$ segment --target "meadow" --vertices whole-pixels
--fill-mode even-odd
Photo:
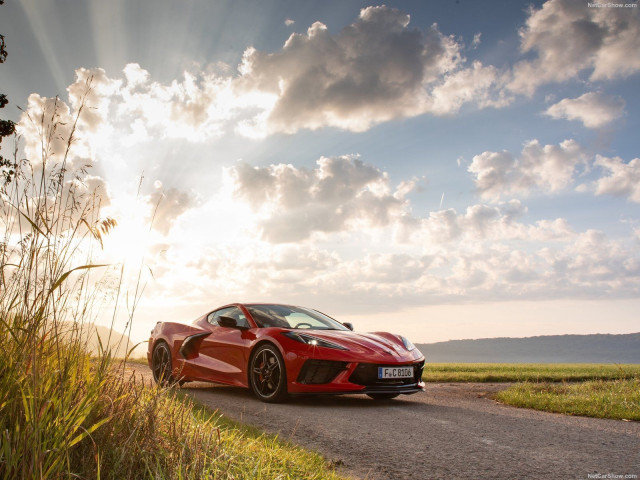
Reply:
[[[423,378],[424,382],[574,382],[592,380],[607,380],[632,379],[640,376],[640,365],[636,364],[512,364],[487,363],[426,363]]]
[[[493,396],[496,401],[513,406],[574,415],[640,421],[640,365],[552,364],[470,364],[442,363],[426,365],[423,377],[425,382],[503,382],[516,383]]]
[[[503,403],[514,406],[559,413],[611,419],[640,421],[640,376],[632,379],[618,380],[596,380],[574,383],[551,383],[545,382],[539,383],[525,382],[519,383],[495,395],[495,399]]]

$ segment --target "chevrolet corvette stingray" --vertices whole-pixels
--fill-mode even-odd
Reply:
[[[250,388],[259,399],[265,402],[277,402],[285,400],[288,395],[305,394],[366,394],[377,400],[390,399],[402,394],[410,394],[425,390],[422,375],[425,359],[418,349],[403,336],[383,332],[369,333],[355,333],[350,323],[343,324],[320,312],[309,308],[275,304],[236,304],[220,307],[201,316],[190,325],[171,322],[159,322],[151,332],[147,357],[155,381],[164,384],[204,381]]]

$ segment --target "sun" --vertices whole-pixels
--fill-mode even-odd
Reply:
[[[103,254],[105,258],[113,263],[122,263],[126,265],[138,265],[151,255],[151,248],[155,235],[151,221],[153,213],[151,206],[141,198],[128,195],[111,198],[111,204],[101,212],[117,220],[117,225],[103,240]]]

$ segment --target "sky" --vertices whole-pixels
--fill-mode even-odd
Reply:
[[[9,56],[0,69],[0,86],[11,102],[1,113],[17,122],[21,149],[36,162],[39,154],[38,129],[32,120],[51,110],[58,95],[61,120],[69,127],[83,104],[71,153],[71,166],[93,165],[82,177],[87,188],[103,196],[101,215],[115,218],[119,225],[106,238],[98,260],[126,266],[125,283],[131,289],[140,277],[144,292],[135,309],[132,338],[142,341],[157,321],[187,321],[229,302],[291,303],[316,308],[363,331],[392,331],[425,343],[452,339],[587,333],[627,333],[640,331],[640,94],[640,13],[636,3],[615,6],[584,1],[391,1],[386,4],[346,0],[317,2],[285,0],[85,1],[10,0],[0,7],[0,31],[5,37]],[[123,328],[127,315],[120,312],[117,328]]]

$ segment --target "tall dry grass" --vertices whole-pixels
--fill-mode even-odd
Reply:
[[[12,164],[3,171],[0,193],[2,201],[2,237],[0,248],[0,472],[2,478],[54,478],[69,469],[72,451],[109,419],[95,416],[95,406],[99,404],[110,375],[110,358],[107,351],[94,363],[86,353],[79,334],[83,323],[90,316],[94,297],[91,291],[90,271],[99,266],[91,264],[90,238],[99,238],[115,225],[112,219],[99,220],[94,217],[99,210],[99,197],[82,194],[81,172],[67,172],[68,157],[74,140],[75,123],[71,128],[61,155],[54,153],[53,144],[60,141],[60,121],[57,100],[52,111],[43,111],[40,119],[29,119],[37,123],[41,136],[41,157],[36,159],[20,159],[16,141]]]
[[[66,479],[71,478],[152,479],[251,478],[311,479],[338,478],[319,456],[279,442],[272,437],[247,433],[241,427],[219,426],[220,420],[166,388],[148,386],[125,375],[124,365],[116,362],[107,343],[95,358],[88,355],[84,327],[93,323],[97,312],[104,307],[99,272],[106,266],[93,263],[95,250],[100,248],[102,238],[117,226],[114,219],[100,217],[100,199],[83,185],[88,166],[70,168],[69,156],[74,143],[76,129],[85,101],[77,111],[72,125],[63,124],[57,100],[37,118],[28,118],[39,130],[41,153],[38,158],[21,159],[17,146],[14,150],[13,163],[0,171],[1,216],[0,225],[0,479]]]

